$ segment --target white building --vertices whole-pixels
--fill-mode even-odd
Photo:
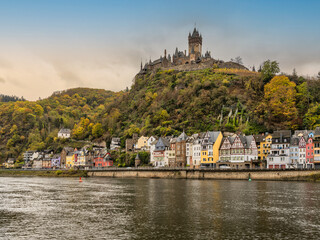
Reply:
[[[299,138],[297,137],[293,137],[291,138],[290,149],[290,163],[292,168],[298,168],[299,160]]]
[[[305,167],[306,159],[306,141],[304,136],[301,136],[299,142],[299,157],[298,161],[297,168],[301,169]]]
[[[267,157],[267,168],[272,169],[278,169],[293,168],[292,164],[290,160],[290,149],[291,131],[284,130],[282,131],[277,131],[272,134],[272,142],[271,146],[270,153]]]
[[[58,133],[58,138],[70,138],[71,136],[71,130],[66,128],[62,128]]]
[[[196,167],[199,167],[201,164],[201,146],[202,140],[199,135],[197,137],[196,135],[194,142],[193,140],[192,149],[192,164],[190,164]]]
[[[121,142],[120,138],[113,138],[111,139],[110,150],[118,150],[120,148],[120,144]]]
[[[147,150],[149,150],[150,152],[151,145],[158,139],[154,136],[152,136],[148,138],[147,143]]]

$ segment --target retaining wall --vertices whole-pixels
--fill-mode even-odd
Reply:
[[[125,178],[163,178],[186,179],[219,179],[242,180],[247,180],[250,178],[253,180],[315,180],[320,177],[320,170],[208,170],[170,169],[163,169],[159,170],[155,169],[119,169],[111,170],[107,170],[91,171],[90,169],[88,172],[88,176],[95,177],[102,177]]]

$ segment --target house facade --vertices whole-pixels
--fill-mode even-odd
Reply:
[[[121,141],[120,138],[115,137],[111,139],[110,150],[119,150],[120,148]]]
[[[248,136],[236,135],[232,137],[225,137],[222,142],[220,149],[220,153],[219,160],[217,163],[217,168],[223,168],[244,169],[248,169],[252,168],[252,162],[258,160],[258,151],[255,139],[252,135]]]
[[[201,166],[201,145],[202,141],[201,134],[196,134],[198,135],[194,136],[194,140],[192,146],[192,165],[190,166],[195,166],[193,167],[197,168]]]
[[[158,167],[164,167],[165,165],[165,151],[169,149],[170,145],[170,144],[166,138],[160,137],[157,141],[156,145],[155,143],[155,148],[153,152],[152,151],[153,159],[153,163],[152,161],[153,166]]]
[[[267,168],[272,169],[277,169],[294,168],[294,165],[291,163],[290,158],[290,149],[291,131],[289,130],[284,130],[282,131],[277,131],[272,134],[272,143],[270,151],[270,153],[267,158]]]
[[[148,141],[149,137],[141,136],[140,139],[139,137],[135,146],[135,149],[139,151],[146,151],[148,148]]]
[[[51,168],[56,169],[61,167],[61,156],[56,154],[56,155],[53,156],[51,160]]]
[[[320,169],[320,127],[317,127],[314,133],[314,168],[316,169]]]
[[[66,128],[63,128],[59,130],[58,134],[58,138],[70,138],[71,136],[71,130]]]
[[[216,167],[216,164],[219,159],[219,151],[223,136],[221,132],[208,132],[210,131],[206,132],[202,140],[201,145],[201,166],[210,167]]]
[[[176,139],[175,150],[175,167],[185,167],[187,163],[186,152],[186,146],[188,137],[184,132],[179,135],[180,136]]]
[[[290,157],[290,163],[293,168],[298,168],[299,160],[299,142],[300,142],[298,137],[293,137],[291,138],[290,147],[290,153],[289,151]]]
[[[314,142],[312,137],[309,137],[306,143],[306,168],[309,169],[314,168]]]
[[[95,156],[93,162],[94,160],[94,167],[97,168],[101,168],[112,167],[113,165],[113,161],[110,154],[108,153],[104,154],[97,154],[99,155]]]
[[[297,166],[298,169],[302,169],[306,167],[306,141],[304,136],[300,136],[299,143],[299,158]]]

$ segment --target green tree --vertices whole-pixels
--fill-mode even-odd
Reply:
[[[261,70],[262,81],[263,79],[264,84],[267,84],[276,74],[280,72],[279,63],[275,61],[266,60],[262,65]]]
[[[319,103],[315,103],[311,105],[304,117],[303,122],[306,128],[312,129],[318,126],[320,126],[320,105]]]

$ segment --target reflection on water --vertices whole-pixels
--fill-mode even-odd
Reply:
[[[320,184],[299,182],[265,182],[193,180],[148,179],[124,179],[94,178],[86,179],[80,184],[77,179],[65,178],[0,178],[0,239],[298,239],[319,239],[320,233]]]

